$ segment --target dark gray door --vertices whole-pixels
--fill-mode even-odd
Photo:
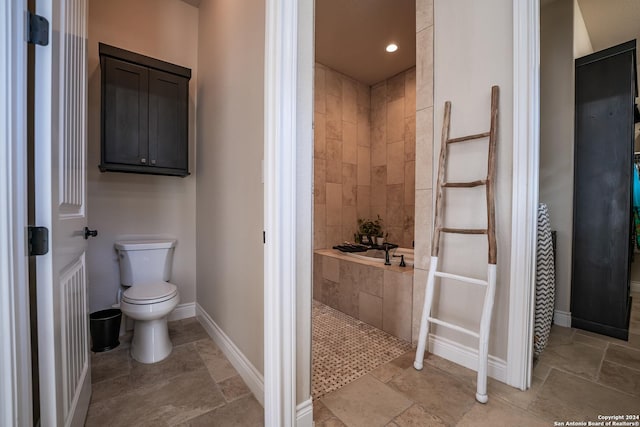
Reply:
[[[104,163],[134,165],[147,164],[148,158],[148,125],[149,103],[148,98],[149,70],[145,67],[107,57],[105,58],[103,94],[105,98],[103,114],[103,125],[104,141],[102,145]]]
[[[150,69],[149,74],[149,153],[152,166],[187,170],[188,132],[187,124],[188,118],[188,79],[158,70]]]

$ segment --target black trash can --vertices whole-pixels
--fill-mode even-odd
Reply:
[[[90,314],[90,330],[92,341],[92,346],[91,350],[94,352],[104,352],[116,348],[119,344],[119,334],[122,314],[119,309],[108,309],[95,312]]]

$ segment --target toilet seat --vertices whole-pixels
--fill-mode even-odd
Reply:
[[[169,300],[177,295],[177,289],[176,285],[166,282],[155,282],[157,283],[152,283],[136,285],[128,289],[123,293],[122,300],[123,301],[130,304],[143,305],[148,305],[163,302]]]

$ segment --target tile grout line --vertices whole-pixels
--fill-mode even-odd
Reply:
[[[583,377],[574,373],[558,367],[554,366],[550,368],[574,377],[591,383],[597,386],[600,386],[619,393],[634,397],[638,396],[631,394],[627,392],[611,386],[588,378]]]
[[[602,354],[602,356],[599,364],[598,369],[595,376],[595,382],[598,383],[599,383],[600,374],[601,372],[602,366],[606,357],[607,352],[609,348],[610,343],[607,343]]]
[[[607,360],[608,363],[615,364],[615,365],[623,367],[630,370],[635,371],[640,373],[640,368],[636,368],[617,362],[609,360]]]

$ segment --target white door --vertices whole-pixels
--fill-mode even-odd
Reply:
[[[41,426],[80,426],[84,424],[91,393],[88,317],[87,275],[85,261],[86,242],[83,231],[86,226],[86,140],[87,76],[86,66],[87,52],[87,0],[36,0],[36,13],[50,21],[49,46],[36,46],[35,71],[35,184],[36,224],[49,228],[49,253],[37,258],[37,301]]]

